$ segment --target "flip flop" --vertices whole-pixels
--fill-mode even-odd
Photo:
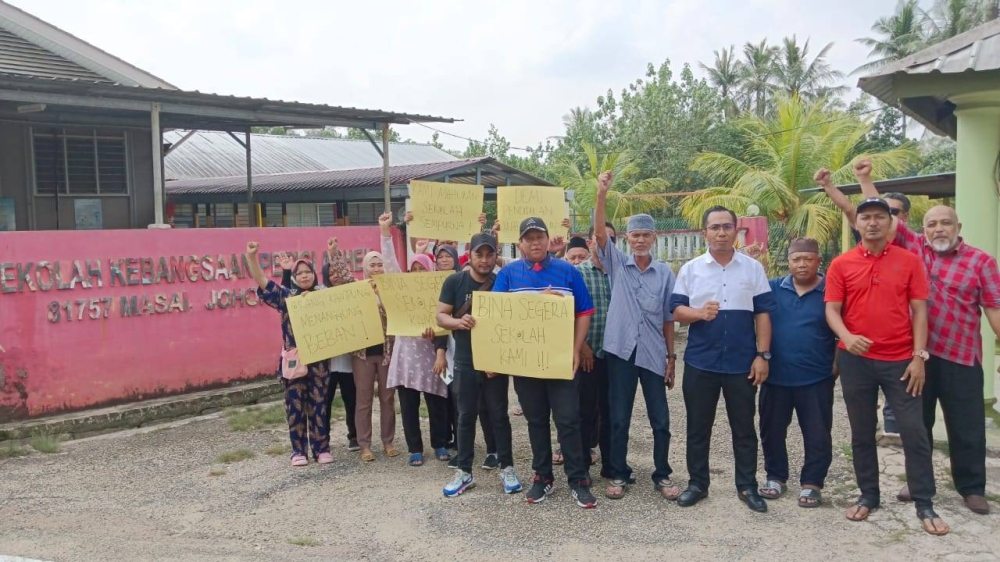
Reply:
[[[758,493],[762,498],[770,500],[776,500],[783,496],[787,489],[787,487],[785,483],[775,480],[768,480],[758,491]]]
[[[950,532],[950,528],[936,513],[933,509],[928,507],[917,511],[917,515],[921,522],[925,531],[929,534],[936,536],[942,536],[946,535]],[[935,521],[938,521],[943,526],[943,530],[940,529]],[[933,529],[933,530],[928,529],[927,524],[929,522]]]
[[[384,446],[384,452],[388,458],[392,458],[397,456],[401,453],[394,447],[392,445]]]
[[[369,462],[374,462],[375,458],[374,454],[370,451],[363,451],[360,457],[362,462],[368,463]]]
[[[443,447],[435,450],[435,455],[436,453],[437,460],[444,462],[451,460],[452,456],[448,449]]]
[[[424,465],[424,459],[422,453],[412,453],[409,457],[409,465],[416,467]]]
[[[856,522],[862,522],[868,519],[871,513],[878,508],[878,504],[867,498],[860,497],[853,506],[857,507],[861,507],[866,510],[862,516],[857,512],[855,512],[855,516],[853,517],[845,513],[845,516],[848,520]]]
[[[805,488],[800,491],[798,502],[799,507],[806,508],[815,508],[820,507],[822,500],[822,496],[821,491],[810,488]]]

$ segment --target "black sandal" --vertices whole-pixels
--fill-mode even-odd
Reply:
[[[799,507],[806,508],[818,508],[822,503],[822,495],[820,491],[812,488],[805,488],[800,491],[798,502]]]
[[[857,507],[865,507],[868,511],[862,518],[854,518],[844,515],[848,520],[856,522],[862,522],[868,519],[868,518],[879,506],[878,502],[862,496],[853,504]]]
[[[950,528],[931,507],[917,509],[917,517],[920,519],[925,532],[934,536],[942,536],[947,534],[950,532]],[[934,518],[942,521],[940,522],[945,525],[946,529],[944,532],[937,532],[937,527],[933,522]],[[923,523],[931,519],[935,532],[929,531]]]

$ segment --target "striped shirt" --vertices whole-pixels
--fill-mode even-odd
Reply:
[[[635,366],[662,376],[666,374],[668,350],[664,336],[663,325],[674,320],[669,306],[676,279],[674,273],[667,264],[653,260],[645,270],[640,270],[633,255],[627,255],[607,240],[604,248],[597,246],[598,257],[609,273],[612,291],[611,300],[604,340],[604,351],[628,362],[635,351]]]
[[[748,374],[756,356],[757,350],[754,315],[774,311],[777,305],[763,267],[759,262],[740,252],[735,252],[734,258],[725,266],[720,265],[709,252],[682,265],[670,302],[671,311],[682,305],[698,309],[710,301],[718,301],[720,308],[718,316],[713,321],[698,321],[690,324],[684,361],[701,370],[722,374]]]
[[[550,288],[553,292],[574,297],[575,317],[588,316],[594,314],[594,307],[588,290],[579,271],[572,265],[565,261],[546,257],[542,262],[531,263],[524,259],[515,260],[503,267],[497,275],[493,288],[493,292],[515,292],[538,293]]]
[[[603,345],[605,334],[605,329],[611,297],[611,288],[608,275],[603,271],[595,266],[592,261],[588,260],[576,266],[581,273],[594,305],[594,314],[589,327],[586,339],[587,343],[594,352],[594,356],[602,360],[605,356]]]

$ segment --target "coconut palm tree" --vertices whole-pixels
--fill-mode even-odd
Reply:
[[[761,117],[767,114],[773,90],[772,82],[776,69],[775,60],[780,50],[776,47],[768,45],[766,37],[758,44],[746,43],[743,48],[744,60],[741,67],[740,81],[742,86],[743,107]]]
[[[586,158],[586,165],[580,166],[571,158],[561,158],[554,163],[553,169],[557,184],[566,189],[575,190],[573,206],[577,214],[589,216],[596,204],[597,177],[605,171],[612,170],[615,178],[607,199],[609,221],[615,222],[620,219],[638,213],[647,213],[664,207],[663,199],[660,195],[666,193],[669,186],[668,182],[661,178],[637,179],[640,172],[639,162],[627,151],[615,152],[599,155],[592,144],[583,143],[582,148]]]
[[[708,76],[708,82],[713,86],[718,89],[724,101],[724,111],[727,118],[735,117],[740,112],[736,97],[742,84],[741,79],[744,65],[736,58],[734,51],[735,47],[731,45],[728,49],[713,52],[715,59],[711,67],[699,62],[700,67],[705,70]]]
[[[929,10],[923,12],[928,44],[933,44],[958,35],[992,19],[996,17],[996,3],[992,1],[976,0],[935,0]]]
[[[844,92],[848,88],[837,84],[844,79],[844,73],[833,69],[826,59],[829,52],[833,48],[833,43],[826,44],[813,59],[809,61],[809,39],[799,46],[796,36],[783,38],[783,44],[775,61],[774,88],[782,91],[788,96],[799,96],[807,100],[822,98],[831,98]]]
[[[718,153],[702,153],[693,162],[690,168],[713,180],[718,185],[685,197],[680,204],[681,215],[691,224],[700,224],[702,215],[710,206],[723,205],[742,215],[751,204],[756,205],[761,214],[784,224],[790,237],[809,236],[825,243],[834,240],[841,224],[841,215],[823,193],[804,195],[800,191],[814,186],[812,179],[815,170],[825,167],[833,171],[834,182],[853,184],[852,161],[862,156],[872,158],[875,176],[882,177],[901,172],[918,157],[914,148],[909,145],[874,154],[864,154],[862,148],[871,124],[844,113],[831,113],[825,100],[805,101],[797,96],[778,96],[774,117],[747,116],[739,124],[746,148],[740,158]]]
[[[900,0],[893,15],[880,17],[872,26],[871,30],[875,36],[856,39],[857,42],[869,48],[869,62],[854,70],[851,74],[871,74],[889,63],[914,53],[924,47],[925,39],[922,21],[923,13],[916,0]]]

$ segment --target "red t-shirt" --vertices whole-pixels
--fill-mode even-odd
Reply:
[[[878,256],[870,253],[860,244],[856,249],[835,258],[827,271],[825,302],[843,302],[842,313],[844,324],[850,333],[866,337],[874,342],[864,357],[884,361],[900,361],[912,358],[914,352],[910,306],[910,300],[927,300],[929,293],[928,281],[920,258],[903,248],[890,245]],[[846,349],[842,342],[839,348]]]

